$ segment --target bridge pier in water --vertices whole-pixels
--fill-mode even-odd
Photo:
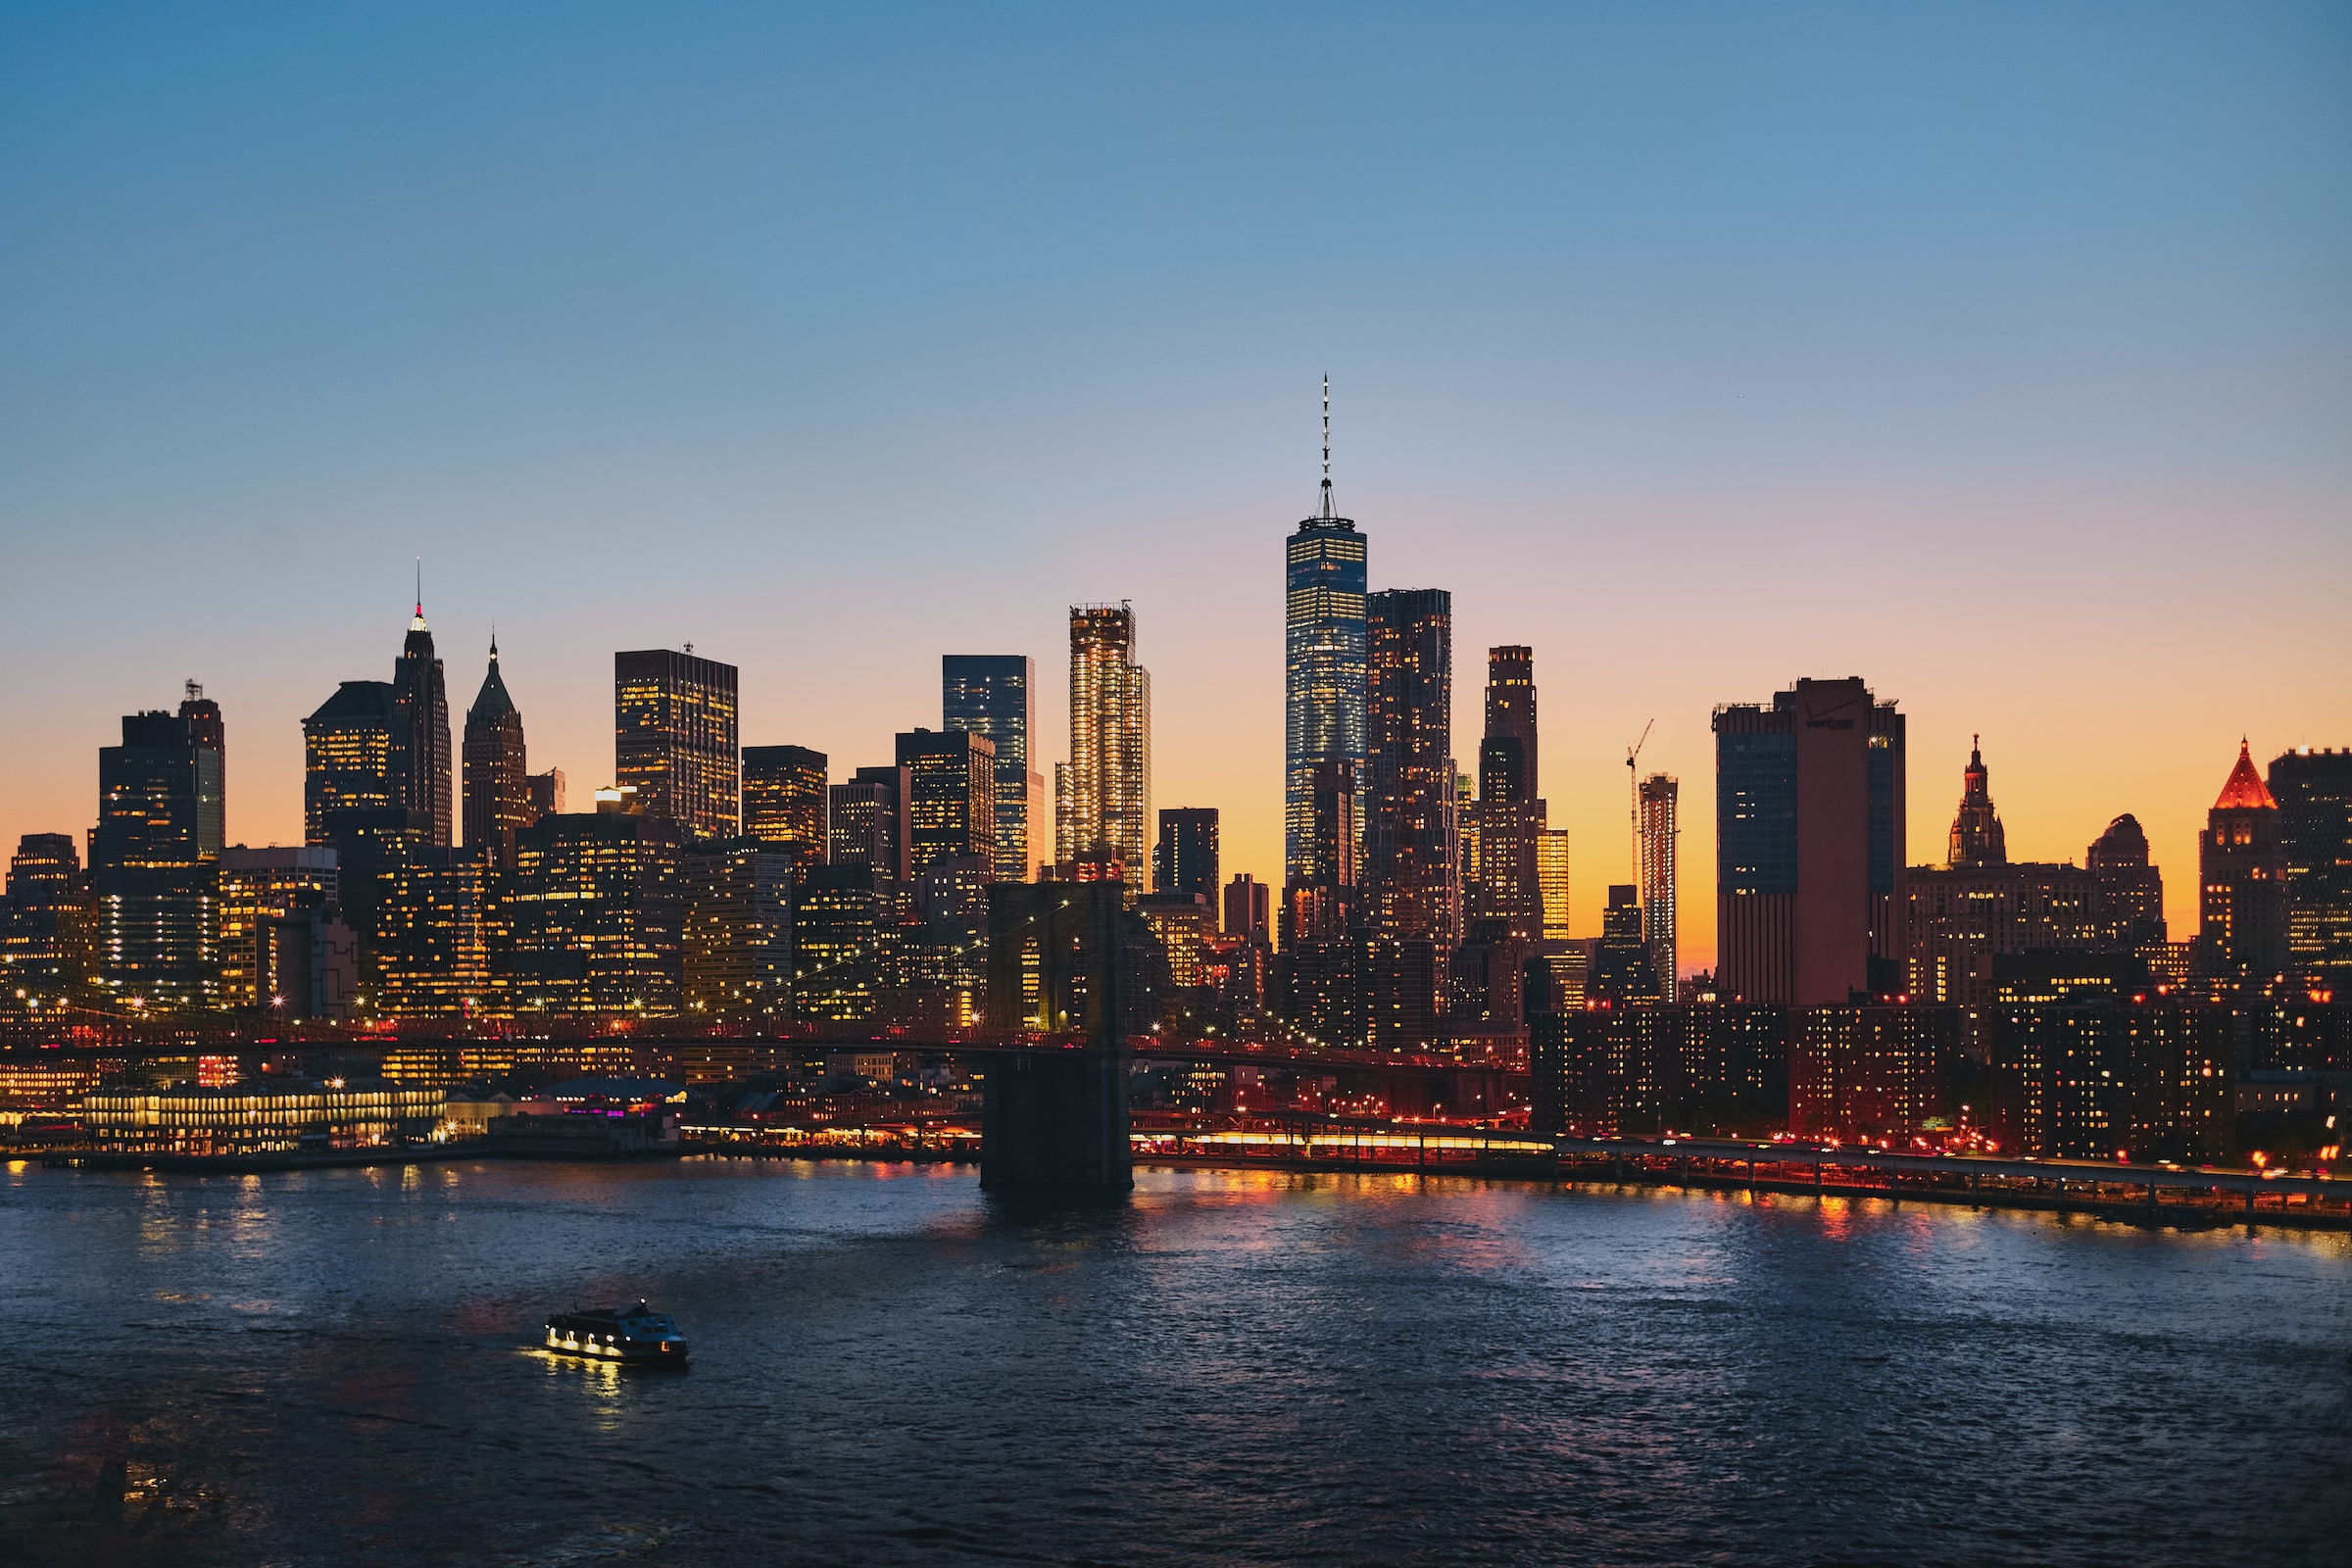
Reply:
[[[1094,1047],[1060,1052],[1006,1052],[991,1061],[984,1087],[981,1183],[986,1189],[1052,1188],[1125,1191],[1133,1186],[1128,1104],[1129,1058],[1126,1050]]]
[[[980,1178],[984,1189],[1124,1193],[1133,1186],[1129,1107],[1129,1033],[1143,1021],[1131,1016],[1131,945],[1140,921],[1124,909],[1121,884],[1047,882],[991,886],[991,1023],[1000,1027],[1075,1038],[1084,1044],[1005,1049],[992,1054],[984,1081]]]

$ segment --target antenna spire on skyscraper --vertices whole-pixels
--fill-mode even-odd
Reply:
[[[1330,404],[1330,386],[1328,372],[1323,376],[1323,425],[1321,498],[1320,518],[1333,519],[1334,512],[1331,477]]]

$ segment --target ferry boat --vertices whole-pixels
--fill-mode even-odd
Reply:
[[[632,1306],[574,1312],[553,1316],[547,1322],[545,1347],[552,1351],[629,1363],[650,1363],[683,1367],[689,1352],[689,1344],[672,1316],[655,1311],[642,1299]]]

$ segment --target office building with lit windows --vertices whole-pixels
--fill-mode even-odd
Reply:
[[[546,816],[519,835],[507,915],[512,953],[506,1006],[514,1014],[659,1014],[676,1011],[679,998],[684,827],[667,818],[622,809]]]
[[[738,673],[733,665],[695,656],[690,649],[684,652],[653,649],[615,654],[615,784],[634,788],[645,814],[675,821],[693,838],[729,838],[739,835],[741,815],[741,762],[738,738]]]
[[[754,840],[703,848],[682,858],[681,868],[684,910],[682,933],[683,1005],[687,1011],[704,1016],[753,1018],[789,1015],[792,972],[792,902],[797,860],[790,847]]]
[[[310,954],[314,923],[339,903],[339,868],[336,853],[331,847],[228,847],[221,852],[218,869],[217,1004],[227,1011],[297,1019],[311,1014]]]
[[[911,844],[907,809],[912,786],[907,768],[896,765],[858,768],[850,781],[830,788],[830,864],[864,867],[887,884],[903,883],[911,877]]]
[[[1547,828],[1539,835],[1537,849],[1543,910],[1543,941],[1548,945],[1566,944],[1570,939],[1570,858],[1568,830]]]
[[[942,658],[943,728],[986,736],[995,748],[997,817],[995,840],[995,875],[997,880],[1027,881],[1047,849],[1045,784],[1032,748],[1035,728],[1035,661],[1020,655],[947,655]]]
[[[223,811],[219,728],[201,734],[187,717],[161,710],[123,716],[121,744],[99,750],[99,811],[91,858],[91,878],[98,907],[99,980],[103,990],[147,1011],[208,1004],[217,982],[215,902]]]
[[[400,1016],[467,1015],[502,1011],[490,972],[490,941],[495,917],[492,866],[486,856],[404,839],[377,865],[372,950],[372,992],[364,996],[368,1007],[378,1014]]]
[[[72,834],[35,833],[23,835],[9,869],[5,906],[0,907],[0,961],[12,989],[23,988],[35,1006],[58,998],[86,996],[98,985],[98,909]]]
[[[2283,971],[2288,958],[2287,855],[2278,806],[2251,760],[2249,749],[2241,741],[2241,753],[2208,815],[2208,826],[2200,835],[2200,960],[2209,975],[2263,981]]]
[[[1140,883],[1150,846],[1151,781],[1151,694],[1149,673],[1135,662],[1137,619],[1129,604],[1073,606],[1070,611],[1070,761],[1056,768],[1056,862],[1072,862],[1104,852],[1122,868],[1122,880],[1131,888]]]
[[[2278,808],[2280,838],[2286,860],[2289,961],[2295,971],[2352,987],[2352,749],[2317,749],[2302,747],[2275,758],[2268,769],[2268,787]]]
[[[812,1022],[857,1022],[871,1018],[892,976],[896,929],[874,871],[867,865],[838,863],[809,869],[796,889],[792,916],[792,1008],[795,1018]]]
[[[1765,705],[1727,705],[1716,709],[1719,993],[1748,1002],[1840,1004],[1875,992],[1899,992],[1905,951],[1904,718],[1891,702],[1876,702],[1863,679],[1800,680]]]
[[[346,681],[303,722],[305,742],[305,839],[313,846],[329,844],[328,820],[334,813],[354,809],[380,809],[394,807],[393,755],[400,714],[393,685],[379,681]]]
[[[824,862],[827,852],[828,758],[826,754],[795,745],[746,747],[743,752],[743,835],[789,854],[796,867],[804,868]]]
[[[906,827],[909,849],[909,875],[918,876],[942,859],[979,857],[993,866],[997,863],[997,769],[993,744],[985,735],[966,731],[918,729],[896,736],[896,760],[906,781]]]

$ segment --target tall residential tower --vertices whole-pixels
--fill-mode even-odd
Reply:
[[[1148,672],[1134,662],[1136,623],[1131,606],[1124,604],[1074,606],[1070,612],[1070,761],[1056,769],[1056,861],[1067,861],[1106,849],[1124,867],[1129,888],[1142,886],[1150,844],[1151,779],[1150,681]]]

